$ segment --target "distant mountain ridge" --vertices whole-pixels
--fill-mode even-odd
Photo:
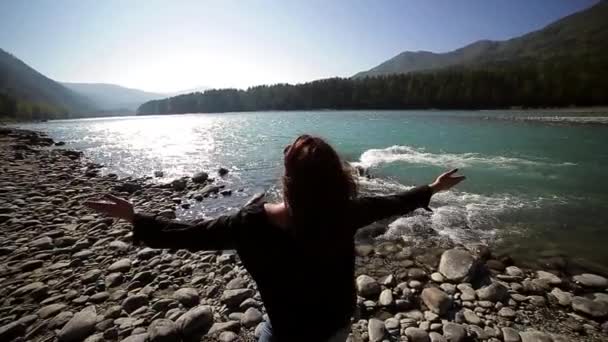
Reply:
[[[592,56],[605,55],[608,51],[608,1],[602,1],[587,9],[565,17],[537,31],[531,32],[522,36],[503,41],[481,40],[447,53],[437,53],[426,51],[405,51],[369,70],[357,73],[354,78],[373,76],[380,76],[438,69],[455,66],[473,66],[497,63],[514,62],[519,60],[530,59],[540,61],[556,57],[577,57],[585,58]]]
[[[155,99],[161,98],[166,96],[165,94],[148,92],[137,89],[129,88],[113,84],[101,83],[80,83],[62,82],[63,85],[71,90],[88,98],[101,110],[114,110],[125,109],[131,111],[136,110],[138,106],[145,102]]]

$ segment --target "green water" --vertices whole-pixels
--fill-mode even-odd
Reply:
[[[194,204],[192,209],[179,213],[185,217],[212,215],[237,208],[252,194],[262,190],[276,194],[283,147],[300,133],[318,134],[333,144],[345,159],[367,167],[377,180],[360,179],[363,192],[386,193],[429,182],[443,170],[458,166],[469,179],[455,190],[437,195],[432,202],[433,214],[418,212],[391,222],[385,236],[409,240],[424,239],[462,243],[488,242],[523,258],[533,259],[541,255],[562,255],[580,258],[608,266],[608,249],[604,247],[608,241],[608,124],[580,124],[576,114],[566,112],[534,114],[526,113],[423,111],[317,111],[312,112],[272,112],[180,115],[55,121],[23,126],[48,132],[54,139],[67,141],[67,147],[84,150],[90,157],[106,166],[108,172],[137,176],[152,175],[154,170],[164,170],[165,180],[203,170],[213,170],[224,165],[232,170],[225,182],[233,189],[244,188],[242,193],[210,203]],[[551,121],[544,120],[538,116],[551,117]]]

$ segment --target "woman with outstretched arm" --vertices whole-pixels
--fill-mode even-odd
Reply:
[[[194,223],[181,222],[143,213],[135,213],[133,206],[128,201],[107,194],[104,201],[89,201],[85,205],[109,216],[126,220],[133,224],[133,239],[154,248],[187,249],[193,251],[234,249],[257,285],[269,318],[265,325],[259,340],[264,342],[323,341],[345,341],[350,330],[350,321],[356,307],[356,290],[354,282],[354,235],[357,229],[384,218],[406,214],[418,208],[427,208],[431,198],[436,192],[449,189],[466,178],[456,175],[457,169],[441,174],[431,185],[424,185],[395,195],[368,197],[357,197],[356,184],[350,172],[344,169],[343,164],[335,150],[321,138],[302,135],[284,149],[283,203],[255,202],[244,207],[237,213]]]

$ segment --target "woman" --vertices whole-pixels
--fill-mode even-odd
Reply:
[[[451,188],[463,180],[464,176],[456,176],[456,169],[440,175],[434,182],[396,195],[371,197],[357,197],[356,183],[333,148],[320,138],[303,134],[284,150],[283,203],[266,203],[262,201],[247,205],[235,214],[190,224],[134,212],[133,206],[127,201],[107,194],[107,201],[86,202],[89,207],[110,216],[123,219],[133,223],[133,239],[155,248],[185,248],[193,251],[235,249],[244,265],[256,282],[269,318],[259,341],[344,341],[350,329],[350,320],[356,305],[356,291],[354,281],[354,235],[357,229],[384,218],[405,214],[419,208],[427,208],[433,193]]]

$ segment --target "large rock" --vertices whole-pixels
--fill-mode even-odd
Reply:
[[[552,290],[550,294],[555,297],[559,304],[563,306],[570,306],[571,304],[573,295],[571,293],[563,291],[557,287]]]
[[[132,295],[126,298],[122,303],[122,307],[126,312],[130,313],[134,311],[139,308],[148,304],[148,298],[146,295],[140,294],[135,294],[137,295]]]
[[[440,333],[433,331],[429,333],[430,342],[447,342],[447,341]]]
[[[376,298],[380,294],[381,290],[380,284],[373,278],[367,275],[359,275],[356,280],[356,285],[358,293],[363,297],[368,298]]]
[[[521,340],[520,336],[517,330],[514,329],[509,327],[504,327],[502,328],[503,340],[505,342],[520,342]]]
[[[136,334],[126,337],[126,338],[121,340],[120,342],[147,342],[148,338],[148,334],[146,333],[138,333],[140,334]]]
[[[195,183],[204,183],[209,178],[208,173],[202,171],[197,173],[192,176],[192,181]]]
[[[81,341],[91,334],[95,331],[95,325],[97,322],[97,314],[94,306],[89,306],[74,315],[60,331],[58,334],[58,339],[64,342],[77,341]]]
[[[192,307],[198,305],[200,300],[199,295],[197,290],[193,288],[182,288],[174,292],[173,297],[174,298],[183,305],[187,307]]]
[[[242,325],[248,328],[256,326],[259,323],[263,320],[263,315],[257,308],[251,307],[249,307],[242,316],[240,321]]]
[[[240,277],[235,277],[226,284],[226,289],[242,289],[247,287],[247,281],[244,279]]]
[[[480,299],[478,300],[495,302],[502,301],[507,297],[508,293],[508,289],[503,285],[496,282],[489,285],[481,288],[476,291],[477,297]]]
[[[383,321],[380,320],[375,318],[371,318],[368,322],[368,329],[369,341],[372,342],[379,342],[383,340],[386,333],[385,325]]]
[[[45,236],[32,241],[30,245],[34,248],[43,250],[48,249],[52,249],[53,247],[53,239],[47,236]]]
[[[405,334],[410,342],[430,342],[430,338],[428,334],[425,330],[419,328],[411,327],[410,327],[405,330]]]
[[[151,258],[156,255],[161,253],[161,251],[157,249],[149,248],[151,247],[147,247],[140,250],[136,253],[136,257],[141,260],[147,260]]]
[[[438,288],[434,287],[425,288],[422,292],[421,297],[425,305],[432,311],[440,315],[444,315],[451,308],[452,302],[451,298],[444,292]]]
[[[149,342],[177,342],[181,341],[180,333],[176,323],[168,319],[157,319],[152,322],[149,326],[147,331],[148,333],[148,338]]]
[[[236,307],[243,301],[248,298],[253,296],[253,290],[249,289],[236,289],[232,290],[225,290],[222,295],[220,299],[222,303],[229,307]]]
[[[605,278],[601,276],[593,274],[582,274],[573,277],[573,280],[583,285],[584,286],[594,288],[607,288],[608,286],[608,279]]]
[[[537,271],[536,273],[538,278],[541,279],[545,280],[551,285],[559,285],[563,282],[562,281],[558,276],[552,273],[544,271]]]
[[[464,309],[462,313],[467,323],[474,325],[480,325],[481,323],[481,319],[476,313],[471,310],[467,309]]]
[[[188,311],[181,316],[179,318],[176,323],[183,336],[189,339],[205,334],[210,329],[213,324],[213,313],[210,306],[201,305],[193,308]]]
[[[66,305],[61,303],[55,303],[57,304],[52,304],[45,306],[40,309],[39,309],[37,313],[40,318],[45,319],[56,315],[57,314],[66,307]]]
[[[509,266],[505,268],[505,273],[510,276],[520,278],[524,276],[524,274],[522,270],[519,267],[515,266]]]
[[[226,322],[220,322],[214,323],[210,329],[207,334],[211,335],[225,331],[231,331],[238,332],[240,328],[240,322],[238,321],[230,321]]]
[[[103,272],[101,270],[97,269],[92,269],[81,276],[82,283],[86,284],[94,282],[100,277]]]
[[[1,326],[0,329],[0,341],[11,341],[16,339],[20,336],[24,334],[26,330],[26,325],[19,321],[17,321]]]
[[[590,299],[576,296],[572,298],[572,307],[574,311],[580,312],[595,318],[603,318],[608,316],[608,303],[601,301],[594,301]]]
[[[133,282],[139,282],[145,285],[153,281],[156,277],[156,275],[149,271],[143,271],[134,275],[132,279]]]
[[[187,181],[184,179],[176,179],[171,182],[171,187],[176,191],[183,191],[187,186]]]
[[[439,267],[439,272],[444,275],[447,280],[457,282],[468,280],[474,275],[477,267],[477,261],[471,254],[466,251],[458,249],[451,249],[444,252],[441,257]]]
[[[524,342],[551,342],[553,341],[551,337],[547,334],[543,332],[531,330],[529,331],[520,332],[521,341]]]
[[[443,334],[448,342],[463,342],[467,336],[466,329],[461,325],[456,323],[448,322],[443,325]]]

